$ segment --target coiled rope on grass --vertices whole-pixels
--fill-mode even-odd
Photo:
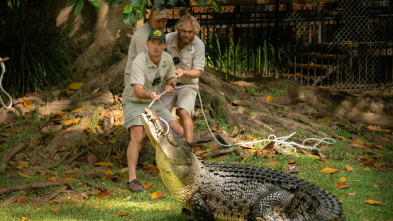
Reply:
[[[293,141],[286,141],[296,134],[296,132],[294,132],[289,135],[280,137],[276,137],[275,135],[269,135],[267,139],[265,139],[249,142],[243,142],[233,143],[228,145],[224,144],[217,140],[210,127],[207,119],[204,112],[203,103],[198,89],[198,85],[194,86],[190,86],[196,89],[201,106],[201,111],[209,131],[216,142],[221,146],[225,147],[229,147],[237,145],[247,145],[260,143],[265,142],[269,142],[269,143],[274,141],[280,149],[281,148],[284,152],[288,151],[285,149],[293,150],[293,152],[296,152],[296,148],[311,150],[316,150],[320,151],[321,150],[317,147],[321,144],[334,144],[335,140],[332,138],[324,138],[320,139],[316,138],[308,138],[303,141],[302,144],[297,143]],[[306,145],[306,141],[316,141],[316,145],[310,146]],[[169,134],[169,126],[167,122],[161,118],[160,119],[166,124],[167,130],[165,134]],[[156,100],[155,98],[148,107],[150,107]],[[187,85],[183,85],[181,86],[176,86],[177,89]],[[160,96],[166,93],[165,91],[158,96]]]

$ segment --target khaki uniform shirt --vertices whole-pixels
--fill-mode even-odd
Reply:
[[[128,54],[128,58],[125,70],[125,74],[130,74],[131,72],[131,68],[133,61],[137,55],[147,50],[147,46],[146,42],[149,34],[152,29],[149,24],[147,20],[146,23],[136,30],[131,39],[131,42],[129,46]]]
[[[148,92],[154,92],[157,94],[161,94],[161,86],[162,82],[170,79],[176,77],[173,63],[172,58],[169,54],[164,51],[161,56],[161,59],[159,63],[158,67],[153,63],[148,55],[147,50],[137,56],[133,61],[131,71],[129,83],[126,84],[122,96],[122,105],[131,102],[151,102],[151,99],[140,99],[136,97],[134,93],[133,84],[138,84],[143,85],[144,90]],[[161,83],[157,85],[152,85],[154,78],[161,78]]]
[[[202,40],[198,36],[194,36],[193,41],[188,45],[186,45],[179,53],[178,46],[178,32],[173,32],[166,35],[167,46],[166,51],[173,57],[180,57],[180,63],[175,65],[177,69],[178,68],[188,71],[196,69],[203,71],[205,63],[205,46]],[[191,79],[183,76],[177,79],[177,83],[184,84],[197,84],[200,78]]]

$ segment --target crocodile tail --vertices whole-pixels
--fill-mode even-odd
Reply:
[[[299,212],[303,215],[311,218],[315,220],[346,220],[343,212],[341,203],[330,193],[313,184],[307,182],[298,178],[294,177],[297,183],[296,185],[297,187],[294,192],[295,198],[293,202],[291,210]]]

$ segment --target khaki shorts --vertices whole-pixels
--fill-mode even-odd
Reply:
[[[194,115],[194,111],[197,92],[197,91],[194,86],[189,86],[183,85],[180,87],[175,89],[175,92],[171,94],[166,94],[162,95],[160,99],[170,112],[175,106],[177,110],[178,109],[181,108],[187,111],[190,115],[192,118]]]
[[[124,104],[122,105],[125,118],[123,125],[127,130],[132,126],[139,125],[143,125],[141,119],[141,115],[145,107],[146,107],[151,103],[145,103],[129,102],[131,103]],[[161,101],[156,101],[150,108],[154,109],[157,113],[159,117],[160,117],[167,122],[169,122],[175,120],[175,119],[162,103]]]

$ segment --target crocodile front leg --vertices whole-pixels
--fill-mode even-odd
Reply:
[[[214,217],[213,213],[206,204],[204,200],[202,199],[201,194],[197,193],[195,193],[190,200],[189,203],[192,209],[195,220],[206,221],[214,221]]]
[[[261,220],[267,220],[282,221],[287,220],[282,213],[286,208],[288,208],[294,197],[295,196],[291,193],[282,189],[277,189],[279,190],[272,191],[265,195],[260,198],[255,204],[251,212],[253,217],[258,217],[263,219]]]

